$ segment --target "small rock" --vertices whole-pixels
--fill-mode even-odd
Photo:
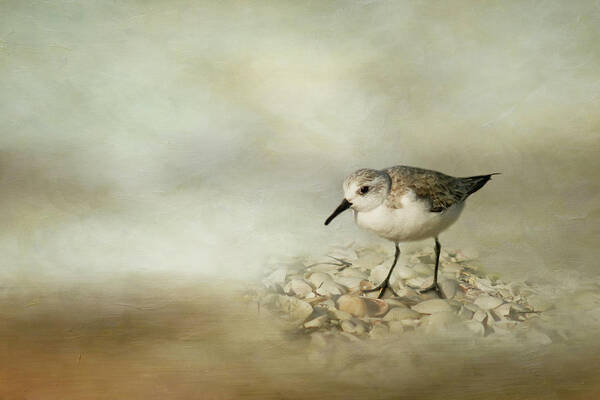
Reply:
[[[363,317],[367,315],[367,307],[363,299],[355,296],[343,295],[337,300],[338,308],[343,311],[347,312],[356,317]]]
[[[420,313],[425,314],[431,314],[448,311],[452,311],[452,309],[448,303],[444,300],[440,299],[430,299],[432,300],[427,300],[420,303],[412,307],[412,309]]]
[[[306,322],[304,325],[305,328],[317,328],[321,327],[326,323],[327,319],[327,315],[323,315]]]
[[[333,281],[332,277],[329,274],[321,272],[315,272],[310,275],[309,280],[316,288],[319,288],[324,282],[329,281]]]
[[[408,319],[417,319],[421,318],[421,314],[419,312],[406,308],[392,308],[383,318],[384,321],[400,321]]]
[[[444,280],[439,283],[439,287],[443,295],[446,299],[451,299],[455,297],[457,291],[458,285],[456,281],[454,280]]]
[[[474,304],[476,305],[483,310],[489,310],[494,308],[497,307],[503,303],[503,302],[500,298],[494,297],[487,295],[481,295],[475,300]]]

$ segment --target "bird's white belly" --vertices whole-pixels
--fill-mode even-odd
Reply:
[[[414,193],[407,193],[402,200],[403,208],[388,208],[383,204],[367,212],[355,212],[355,221],[359,227],[372,231],[382,237],[395,242],[414,241],[434,237],[454,223],[459,216],[464,206],[462,202],[454,205],[442,212],[436,213],[429,211],[429,204],[424,201],[417,199]]]

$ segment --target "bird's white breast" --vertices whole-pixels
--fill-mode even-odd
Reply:
[[[415,193],[410,191],[401,198],[402,208],[388,208],[384,203],[368,212],[355,212],[355,220],[359,227],[370,230],[382,237],[396,242],[413,241],[434,237],[454,223],[459,216],[464,206],[462,202],[454,205],[442,212],[436,213],[429,211],[430,207],[429,203],[416,197]]]

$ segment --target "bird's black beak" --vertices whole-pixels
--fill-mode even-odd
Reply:
[[[326,220],[324,224],[327,225],[338,215],[350,207],[353,204],[344,199],[341,203],[335,210]]]

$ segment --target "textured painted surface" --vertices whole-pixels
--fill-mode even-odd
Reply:
[[[0,255],[0,398],[175,398],[214,397],[282,397],[370,395],[384,397],[428,391],[432,398],[479,398],[482,390],[498,398],[594,398],[590,375],[598,365],[598,266],[600,139],[600,11],[595,1],[408,2],[364,1],[341,2],[137,1],[84,1],[0,1]],[[397,343],[379,354],[373,347],[330,361],[355,367],[350,379],[334,378],[306,361],[302,352],[276,333],[264,341],[253,319],[245,320],[243,312],[222,310],[210,318],[213,301],[235,304],[236,293],[206,291],[202,285],[227,276],[240,284],[257,276],[267,259],[283,255],[322,254],[329,244],[351,240],[380,244],[379,239],[358,230],[346,215],[326,230],[321,222],[339,201],[342,179],[358,167],[380,168],[400,164],[421,166],[457,176],[502,172],[489,186],[472,197],[460,220],[442,238],[450,247],[479,249],[483,266],[506,279],[529,279],[552,292],[558,307],[550,316],[556,324],[576,332],[576,341],[539,349],[444,343]],[[386,370],[360,369],[364,358],[381,358]],[[182,282],[198,283],[188,303]],[[242,333],[227,341],[230,321]],[[135,308],[113,305],[136,296]],[[143,311],[155,303],[161,311]]]

